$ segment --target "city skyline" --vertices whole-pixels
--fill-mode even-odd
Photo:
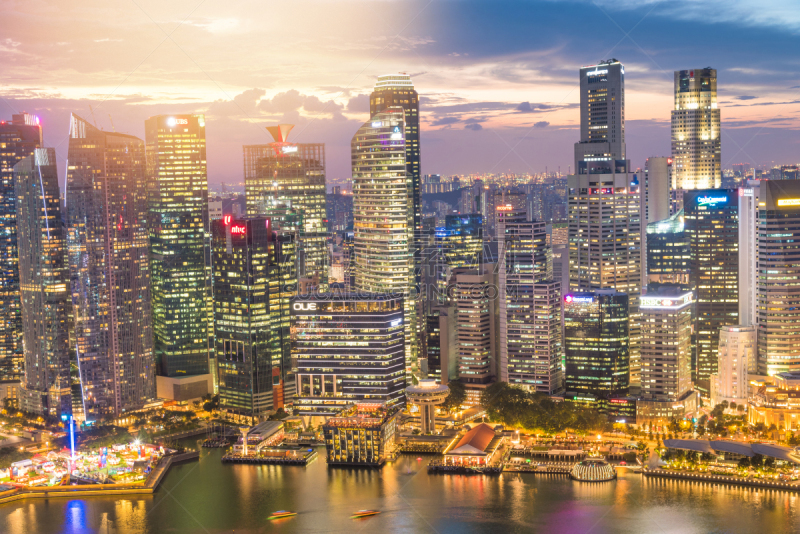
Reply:
[[[670,112],[673,106],[673,71],[706,64],[718,70],[720,108],[722,112],[722,167],[737,163],[791,163],[797,134],[798,83],[786,51],[798,48],[797,15],[776,5],[762,6],[755,15],[746,1],[726,5],[726,15],[714,11],[715,2],[695,4],[654,2],[638,7],[630,3],[540,2],[512,4],[496,9],[472,1],[440,5],[356,2],[344,9],[334,4],[301,3],[281,7],[281,14],[291,18],[309,5],[317,9],[305,22],[317,39],[306,43],[280,27],[259,28],[259,15],[245,6],[214,7],[187,3],[168,7],[146,3],[128,8],[100,7],[107,16],[100,23],[89,8],[72,10],[67,28],[51,27],[48,17],[34,21],[24,6],[9,12],[9,33],[0,50],[7,77],[1,97],[17,112],[23,110],[40,115],[45,125],[45,145],[56,147],[60,166],[67,154],[62,143],[71,110],[96,119],[98,126],[144,138],[142,118],[163,113],[205,113],[208,121],[209,183],[241,182],[240,146],[269,140],[262,126],[282,122],[296,123],[296,142],[324,142],[328,148],[328,177],[335,179],[350,176],[348,143],[369,108],[368,95],[379,75],[403,72],[411,73],[420,96],[421,143],[430,146],[421,173],[519,172],[566,171],[571,162],[569,145],[578,127],[576,69],[614,56],[626,65],[628,156],[634,168],[642,166],[646,157],[670,155]],[[530,38],[525,30],[528,13],[551,23]],[[501,29],[502,37],[489,44],[474,42],[465,36]],[[243,51],[232,58],[210,47],[229,41]],[[371,29],[371,20],[392,18],[393,28]],[[254,47],[266,30],[275,47]],[[599,23],[609,30],[600,36],[588,29]],[[687,20],[693,20],[692,40],[685,42]],[[455,17],[458,23],[452,28],[442,23]],[[507,17],[514,8],[524,16]],[[332,30],[329,20],[342,23]],[[130,22],[118,28],[116,19]],[[734,36],[747,34],[747,42]]]

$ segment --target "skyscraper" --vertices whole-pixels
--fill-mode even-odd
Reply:
[[[22,328],[20,308],[20,292],[17,246],[17,233],[15,191],[13,176],[13,168],[19,161],[33,153],[34,149],[42,146],[42,131],[38,117],[24,113],[14,114],[11,121],[0,121],[0,381],[20,380],[23,371],[22,342]]]
[[[646,232],[647,248],[647,261],[646,282],[685,284],[689,284],[690,252],[689,241],[685,231],[684,211],[682,210],[666,219],[648,224]]]
[[[496,360],[498,353],[498,312],[497,305],[499,298],[494,292],[496,280],[493,264],[484,264],[476,269],[460,268],[454,272],[455,284],[453,292],[455,304],[456,318],[457,367],[460,381],[466,384],[488,384],[496,374]]]
[[[20,390],[20,408],[25,411],[58,418],[72,413],[70,382],[69,330],[68,309],[71,305],[69,293],[69,272],[66,264],[65,243],[61,214],[61,202],[55,148],[37,149],[14,166],[18,250],[19,254],[22,323],[23,331],[24,376]]]
[[[720,327],[738,324],[739,265],[738,246],[738,192],[734,189],[685,191],[684,198],[685,230],[690,249],[690,287],[695,293],[695,326],[694,330],[695,352],[693,359],[693,377],[697,388],[705,398],[709,395],[709,376],[717,372],[717,352]]]
[[[155,397],[155,370],[151,311],[147,196],[145,169],[145,149],[143,141],[131,135],[101,131],[73,113],[71,117],[66,186],[67,236],[72,298],[75,318],[77,359],[82,387],[84,411],[87,420],[140,408]]]
[[[145,123],[148,196],[152,309],[155,355],[160,375],[168,377],[184,377],[209,373],[209,340],[208,307],[212,305],[206,270],[205,251],[208,222],[208,187],[206,169],[205,119],[203,115],[160,115],[149,118]]]
[[[244,146],[244,169],[247,212],[249,216],[266,216],[271,218],[276,229],[282,227],[279,214],[288,209],[294,210],[299,216],[298,227],[298,242],[299,278],[318,278],[317,287],[323,292],[328,288],[329,264],[327,243],[326,202],[325,145],[320,143],[290,143],[286,140],[293,125],[283,124],[266,128],[274,138],[274,143]]]
[[[380,294],[389,293],[404,296],[406,363],[415,363],[417,358],[417,315],[413,290],[415,281],[414,268],[414,234],[412,200],[412,181],[408,176],[407,154],[405,136],[404,110],[399,107],[391,107],[375,115],[358,130],[351,143],[354,208],[355,274],[357,290]]]
[[[285,395],[289,382],[294,388],[294,381],[292,377],[289,326],[290,317],[287,287],[295,285],[294,253],[292,236],[273,231],[270,219],[261,216],[238,219],[226,214],[223,219],[212,222],[213,269],[214,273],[215,355],[217,362],[219,382],[220,408],[231,417],[244,422],[253,422],[284,406],[293,395]]]
[[[570,290],[590,292],[602,289],[613,289],[628,295],[630,336],[629,351],[630,383],[639,384],[639,326],[638,299],[641,291],[642,273],[642,215],[640,179],[631,171],[626,155],[624,131],[624,68],[616,59],[580,69],[581,105],[581,139],[575,146],[575,174],[567,178],[568,195]]]
[[[755,326],[757,318],[758,260],[758,242],[759,200],[760,196],[761,182],[756,180],[749,180],[739,190],[738,233],[739,278],[739,324],[745,326]],[[752,374],[757,374],[754,370]]]
[[[644,206],[643,219],[647,224],[666,219],[670,216],[670,195],[671,179],[672,159],[664,157],[651,157],[646,160],[645,166],[643,192],[642,198]]]
[[[800,181],[773,181],[761,181],[760,188],[758,224],[757,317],[759,374],[772,375],[800,369],[800,288]]]
[[[689,190],[696,189],[711,189],[721,187],[721,134],[720,111],[717,104],[717,70],[708,68],[674,71],[674,108],[671,120],[673,172],[673,189]]]

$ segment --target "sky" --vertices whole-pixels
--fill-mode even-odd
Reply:
[[[745,162],[757,167],[800,162],[800,9],[799,0],[606,0],[584,1],[352,0],[231,1],[207,0],[69,0],[1,0],[3,16],[0,22],[0,119],[22,110],[41,116],[46,146],[56,147],[63,173],[70,113],[75,113],[105,128],[144,137],[145,118],[170,113],[205,113],[209,183],[242,181],[242,145],[271,142],[266,126],[282,123],[296,124],[289,141],[325,143],[328,179],[350,177],[350,140],[369,116],[368,96],[378,75],[400,72],[410,73],[421,99],[421,172],[447,175],[476,173],[568,171],[578,136],[578,68],[615,57],[625,65],[627,149],[633,168],[644,166],[646,157],[669,155],[674,70],[709,67],[718,69],[719,105],[722,117],[722,168]]]

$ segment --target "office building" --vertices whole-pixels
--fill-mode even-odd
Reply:
[[[649,157],[645,164],[643,193],[642,198],[644,207],[643,214],[643,219],[648,224],[670,218],[670,193],[671,181],[672,159],[665,157]]]
[[[436,304],[444,304],[449,300],[447,290],[453,270],[461,267],[476,268],[483,262],[484,250],[482,216],[478,214],[469,214],[465,215],[448,215],[445,219],[445,226],[435,228],[431,245],[422,246],[423,284],[420,293],[426,297],[426,301]]]
[[[289,300],[294,293],[295,275],[294,242],[291,235],[282,234],[272,228],[270,219],[260,216],[237,219],[227,215],[223,219],[212,223],[212,249],[214,281],[215,349],[218,370],[220,409],[232,418],[248,423],[252,423],[285,406],[293,396],[285,394],[295,384],[292,377]]]
[[[625,119],[624,66],[615,58],[597,64],[580,68],[580,142],[575,144],[575,161],[605,161],[626,160],[625,128]],[[575,168],[578,175],[578,165]]]
[[[352,157],[355,271],[356,288],[360,291],[383,294],[388,293],[402,295],[405,309],[404,317],[406,361],[411,365],[417,365],[417,312],[412,290],[415,284],[414,261],[414,231],[412,178],[408,174],[405,111],[400,107],[391,107],[376,114],[359,129],[351,143]]]
[[[305,415],[331,416],[352,403],[377,403],[392,407],[405,405],[406,370],[403,306],[403,297],[382,294],[348,293],[335,293],[301,296],[292,300],[292,328],[293,334],[292,355],[297,371],[297,397],[294,407],[295,413]]]
[[[401,411],[396,407],[389,407],[376,403],[360,403],[342,410],[337,415],[326,420],[322,427],[326,448],[328,465],[368,466],[377,467],[384,464],[392,451],[395,444],[396,420]]]
[[[438,305],[433,306],[426,316],[426,325],[425,336],[423,340],[423,352],[427,359],[427,376],[440,380],[440,383],[445,384],[458,377],[457,365],[456,316],[456,308],[451,302],[450,304]]]
[[[564,296],[564,314],[565,388],[567,398],[577,402],[595,404],[614,396],[627,396],[629,385],[629,334],[628,295],[612,290],[600,290],[593,292],[574,292]]]
[[[721,144],[720,111],[717,104],[717,70],[710,68],[674,71],[674,109],[671,113],[672,159],[673,159],[672,182],[673,189],[679,190],[712,189],[721,187]]]
[[[460,268],[453,273],[455,283],[453,294],[456,312],[456,329],[458,377],[464,384],[488,384],[497,374],[497,359],[499,352],[499,336],[498,307],[497,276],[494,270],[495,264],[483,264],[478,269]]]
[[[757,311],[758,251],[758,227],[759,213],[760,181],[750,180],[739,189],[738,232],[739,277],[739,324],[745,326],[752,326],[756,324]]]
[[[694,337],[695,353],[693,357],[693,379],[702,396],[709,397],[709,377],[717,372],[717,355],[720,327],[738,324],[739,299],[738,206],[738,190],[712,190],[687,190],[684,195],[684,222],[690,248],[690,288],[695,292],[695,314]]]
[[[147,194],[145,170],[145,147],[143,141],[131,135],[101,131],[73,113],[71,117],[65,199],[68,229],[67,238],[70,273],[70,287],[75,318],[76,355],[82,390],[82,401],[86,420],[93,421],[106,415],[117,415],[143,407],[155,397],[155,368],[151,311]]]
[[[206,229],[209,223],[206,158],[205,119],[203,115],[158,115],[145,120],[145,133],[147,164],[152,309],[155,355],[159,375],[174,378],[209,374],[209,349],[214,336],[210,331],[208,307],[212,306],[209,274],[206,270]]]
[[[24,375],[20,389],[20,408],[24,411],[57,418],[72,413],[70,382],[69,330],[68,309],[71,305],[69,291],[69,276],[65,252],[65,237],[62,224],[60,192],[55,148],[38,149],[17,163],[14,168],[18,248],[19,252],[20,294],[23,335]]]
[[[647,251],[646,272],[645,282],[681,284],[689,285],[690,248],[688,238],[685,231],[684,211],[680,211],[666,219],[648,224],[646,232]]]
[[[18,162],[32,154],[35,149],[42,146],[42,128],[38,117],[24,113],[13,114],[11,121],[0,121],[0,381],[11,381],[18,382],[22,377],[23,368],[22,341],[23,331],[20,304],[20,290],[17,245],[17,231],[15,189],[13,175],[13,168]]]
[[[325,145],[320,143],[291,143],[286,140],[293,125],[284,124],[267,128],[274,139],[274,143],[244,146],[244,169],[247,212],[249,216],[266,216],[271,219],[275,228],[284,229],[280,214],[288,208],[298,215],[298,277],[309,279],[321,291],[326,291],[328,284],[328,264],[326,205]]]
[[[642,315],[641,328],[641,396],[646,399],[673,402],[679,400],[692,388],[691,371],[692,293],[682,290],[678,285],[649,286],[647,293],[641,297],[640,311]]]
[[[713,407],[724,401],[744,404],[749,397],[749,375],[758,375],[757,366],[757,352],[756,327],[736,325],[721,327],[718,349],[718,371],[711,378],[711,399]]]
[[[760,185],[759,212],[758,220],[757,317],[759,370],[760,374],[771,375],[800,369],[800,315],[797,310],[800,305],[800,182],[794,180],[782,181],[762,181]]]

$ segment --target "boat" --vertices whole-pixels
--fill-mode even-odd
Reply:
[[[360,510],[352,514],[351,518],[362,518],[376,515],[382,512],[374,510],[373,510]]]
[[[289,511],[281,510],[282,511],[277,511],[272,514],[268,519],[268,520],[272,520],[284,518],[294,516],[298,513]]]

